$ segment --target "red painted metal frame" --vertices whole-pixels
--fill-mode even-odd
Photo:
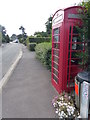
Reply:
[[[70,17],[74,17],[74,15],[78,14],[77,11],[77,9],[83,9],[79,6],[73,6],[75,7],[70,7],[63,10],[59,9],[61,10],[56,11],[53,17],[52,30],[52,75],[51,77],[53,86],[54,86],[59,93],[64,92],[62,91],[67,91],[67,92],[71,91],[74,87],[75,86],[70,86],[69,84],[70,82],[74,83],[74,78],[72,82],[70,77],[72,73],[73,75],[74,76],[75,76],[74,74],[76,74],[82,70],[83,69],[79,69],[78,65],[72,64],[71,61],[72,57],[71,55],[74,50],[72,50],[72,45],[73,27],[77,25],[78,21],[81,25],[81,21],[79,17],[78,19],[76,15],[76,18],[68,18]],[[60,32],[57,34],[59,37],[60,41],[56,43],[59,45],[59,49],[55,48],[54,49],[54,44],[55,46],[56,42],[54,42],[54,36],[57,36],[54,34],[54,30],[57,28],[58,28]],[[69,37],[70,25],[71,27],[71,35],[70,50],[69,49]],[[58,64],[54,61],[54,57],[57,57],[55,58],[59,59],[59,63]],[[58,58],[54,53],[54,51],[58,51],[59,53]],[[54,69],[54,64],[57,64],[58,68],[58,71],[55,67]],[[69,64],[68,66],[68,62],[69,50],[70,52]],[[54,75],[55,76],[58,82],[57,83],[54,79]],[[53,72],[56,71],[58,75],[57,75]],[[69,68],[69,73],[67,73],[68,71]],[[66,77],[69,76],[69,79]],[[80,44],[79,42],[78,44]],[[78,59],[77,57],[76,59]],[[63,19],[60,19],[61,18]],[[77,42],[76,43],[77,45]],[[84,53],[84,50],[83,51]]]

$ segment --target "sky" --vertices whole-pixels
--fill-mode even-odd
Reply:
[[[4,26],[5,26],[5,27],[7,31],[7,35],[8,33],[10,37],[13,34],[19,34],[22,32],[19,29],[20,26],[22,25],[25,29],[25,31],[29,36],[34,34],[36,32],[41,31],[39,32],[44,31],[46,31],[46,27],[45,24],[50,16],[51,15],[52,15],[59,9],[65,8],[68,7],[75,5],[75,3],[77,4],[83,0],[0,0],[0,24]]]

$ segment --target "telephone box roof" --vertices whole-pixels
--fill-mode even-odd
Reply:
[[[64,11],[64,12],[70,9],[75,8],[81,8],[82,10],[82,7],[80,6],[73,6],[66,8],[57,10],[54,14],[53,17],[54,17],[57,12],[60,11]]]

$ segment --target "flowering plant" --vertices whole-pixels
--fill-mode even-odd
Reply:
[[[58,114],[59,118],[74,118],[79,116],[79,110],[76,108],[75,103],[74,99],[75,101],[74,94],[70,94],[63,92],[65,93],[62,93],[58,96],[54,97],[54,100],[53,98],[52,103],[55,109],[56,114]]]

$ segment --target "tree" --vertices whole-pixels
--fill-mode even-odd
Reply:
[[[6,32],[6,28],[4,26],[0,25],[0,45],[2,41],[2,43],[6,43],[10,42],[10,40],[9,36]]]
[[[10,42],[10,38],[9,35],[6,35],[6,42],[9,43]]]
[[[17,39],[17,35],[16,34],[12,34],[11,39],[11,41],[15,41],[13,40]]]
[[[27,34],[25,32],[25,28],[22,26],[20,26],[19,30],[23,31],[22,32],[22,38],[19,38],[23,40],[21,41],[24,42],[26,40],[27,36]]]
[[[25,32],[25,28],[22,26],[20,26],[19,30],[22,30],[22,34],[26,33]]]
[[[46,27],[46,31],[49,36],[50,36],[52,29],[52,16],[51,16],[47,19],[49,20],[45,23]]]
[[[0,25],[0,30],[2,37],[2,42],[6,42],[6,30],[4,26]]]
[[[34,36],[39,37],[48,37],[48,36],[47,32],[41,31],[43,32],[36,32],[35,31]]]

